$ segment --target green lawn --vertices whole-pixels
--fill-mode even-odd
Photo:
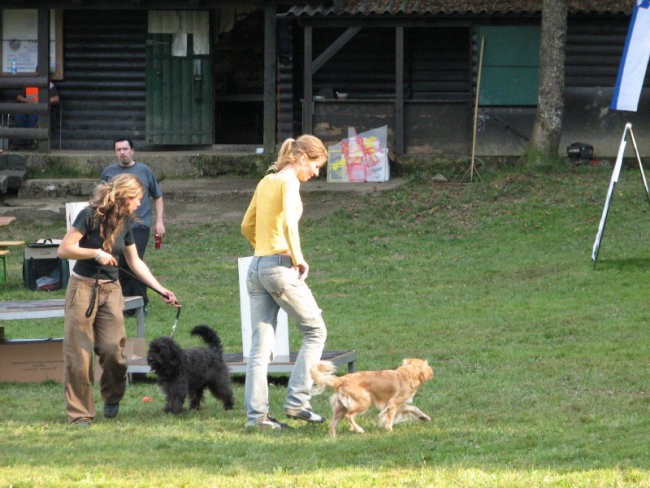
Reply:
[[[0,486],[79,486],[376,487],[650,487],[650,316],[647,291],[650,272],[650,211],[637,170],[623,171],[615,193],[596,269],[589,258],[611,174],[607,169],[583,168],[547,174],[505,173],[484,175],[484,180],[470,184],[429,182],[424,176],[399,189],[363,197],[327,218],[302,222],[303,249],[311,267],[309,282],[322,308],[329,331],[327,349],[356,349],[358,369],[395,368],[405,356],[429,359],[436,378],[422,387],[414,402],[432,417],[432,422],[399,424],[391,434],[377,428],[375,410],[358,420],[367,433],[353,435],[342,422],[336,441],[327,437],[327,425],[309,426],[290,420],[295,429],[284,432],[249,432],[244,429],[243,378],[235,377],[236,408],[228,413],[209,395],[203,410],[174,417],[161,413],[163,397],[153,382],[138,382],[129,387],[117,420],[99,419],[85,431],[66,425],[60,384],[0,384]],[[181,300],[183,308],[175,338],[184,345],[199,344],[188,333],[197,322],[215,326],[229,352],[241,351],[236,257],[251,253],[236,223],[214,223],[194,226],[170,225],[162,251],[149,250],[147,260],[155,273]],[[62,336],[62,319],[4,324],[8,338]],[[19,259],[11,253],[10,282],[1,288],[2,300],[62,297],[64,292],[33,292],[23,289]],[[175,313],[153,295],[147,322],[148,338],[169,334]],[[13,222],[11,238],[61,237],[65,225],[47,228]],[[272,414],[280,416],[287,378],[272,377]],[[328,393],[313,400],[316,411],[329,414]],[[299,346],[299,335],[291,328],[292,351]],[[128,330],[134,334],[135,319],[128,319]]]

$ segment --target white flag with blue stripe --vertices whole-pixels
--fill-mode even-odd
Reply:
[[[614,92],[611,108],[616,110],[637,111],[640,96],[650,55],[650,0],[637,0],[632,16],[622,57]]]

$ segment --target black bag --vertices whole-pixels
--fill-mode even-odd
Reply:
[[[568,158],[575,161],[578,160],[592,160],[594,155],[593,146],[589,145],[590,144],[576,142],[571,144],[567,148],[567,152]]]
[[[31,290],[39,290],[46,291],[62,289],[67,287],[69,276],[69,267],[67,259],[62,259],[57,256],[58,249],[60,241],[51,239],[41,239],[33,243],[27,245],[24,252],[23,269],[24,286]]]

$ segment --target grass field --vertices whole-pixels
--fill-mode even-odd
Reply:
[[[337,440],[328,439],[326,425],[312,426],[290,421],[295,430],[276,432],[251,432],[244,430],[243,381],[236,376],[236,409],[227,413],[209,396],[203,410],[172,417],[161,413],[162,397],[154,383],[138,382],[129,387],[117,420],[99,419],[85,431],[66,425],[60,384],[0,384],[0,486],[32,487],[57,486],[404,487],[650,487],[650,315],[647,290],[650,273],[650,210],[637,170],[624,171],[615,192],[597,267],[589,260],[610,177],[610,169],[584,168],[541,174],[512,172],[489,175],[475,184],[433,183],[422,177],[395,191],[365,196],[325,219],[305,219],[301,228],[304,252],[311,266],[309,282],[323,310],[329,331],[327,349],[356,349],[358,369],[395,368],[405,356],[427,358],[437,377],[422,387],[414,402],[432,417],[432,422],[399,424],[391,434],[378,429],[374,410],[359,420],[366,434],[352,434],[341,423]],[[241,351],[236,257],[251,253],[236,224],[223,222],[192,226],[170,225],[162,251],[149,250],[147,260],[157,276],[180,297],[183,308],[175,338],[185,345],[198,344],[188,333],[196,323],[208,323],[219,331],[228,353]],[[4,324],[9,337],[61,337],[62,319]],[[10,255],[10,282],[1,288],[2,300],[62,297],[64,292],[31,292],[22,288],[19,259]],[[154,296],[147,319],[148,338],[169,334],[175,313]],[[62,237],[65,225],[46,228],[12,223],[12,238]],[[286,377],[272,377],[271,413],[280,417]],[[315,410],[329,414],[328,393],[313,400]],[[299,336],[291,329],[292,351],[298,348]],[[134,334],[134,319],[127,320],[128,331]],[[142,396],[154,396],[154,402],[143,403]]]

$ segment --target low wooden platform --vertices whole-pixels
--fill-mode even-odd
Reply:
[[[43,300],[17,301],[0,301],[0,324],[13,320],[64,317],[64,299],[45,299]],[[355,372],[356,350],[333,350],[323,352],[321,358],[332,362],[338,366],[347,365],[348,372]],[[144,305],[142,297],[125,297],[124,310],[136,310],[137,337],[145,337],[145,329],[143,309]],[[295,364],[297,353],[291,353],[290,356],[276,356],[273,362],[269,364],[268,374],[291,373]],[[224,354],[231,373],[246,373],[246,361],[241,353]],[[145,358],[138,358],[129,362],[128,369],[128,374],[145,374],[151,371]]]
[[[333,362],[336,366],[347,365],[348,372],[354,372],[355,368],[354,363],[356,359],[356,350],[333,350],[323,352],[321,359]],[[276,357],[274,361],[269,364],[268,370],[269,374],[284,373],[291,373],[295,364],[297,353],[291,353],[290,357]],[[241,354],[224,354],[224,357],[232,374],[246,372],[246,362]],[[128,373],[150,373],[151,371],[146,361],[146,357],[129,362]]]

